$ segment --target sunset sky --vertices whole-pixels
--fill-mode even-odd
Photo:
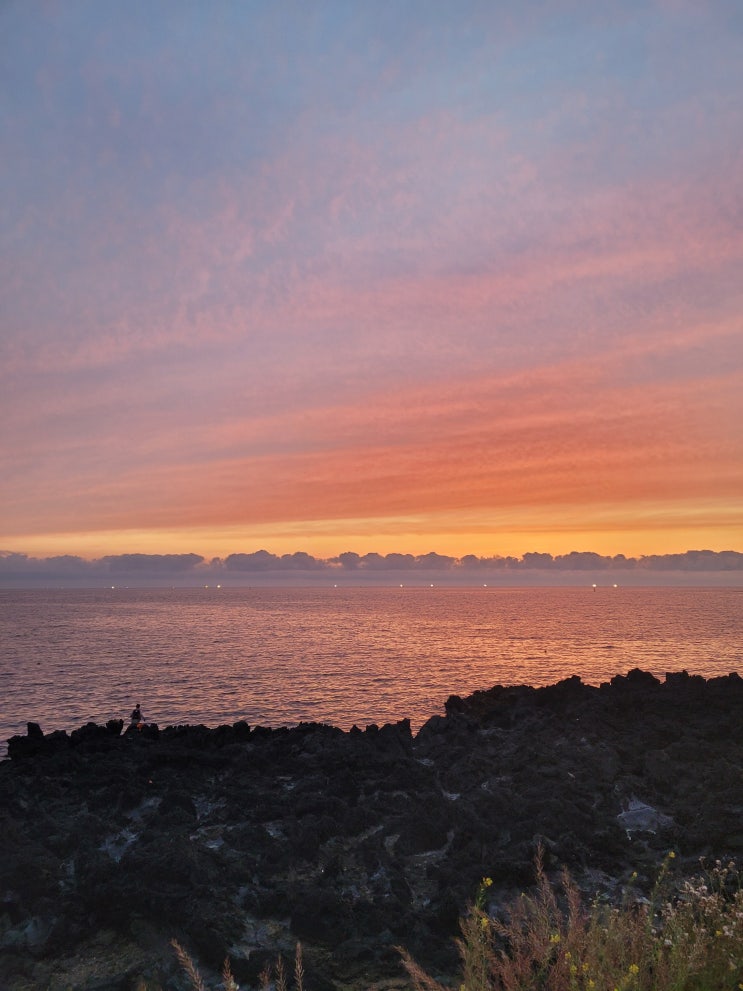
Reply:
[[[739,0],[580,0],[382,0],[202,2],[183,0],[11,0],[0,4],[0,550],[35,555],[193,552],[207,557],[238,552],[517,554],[534,551],[663,554],[695,548],[743,550],[743,8]]]

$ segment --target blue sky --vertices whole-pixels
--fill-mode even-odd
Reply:
[[[0,135],[2,139],[0,408],[5,426],[1,446],[0,549],[35,554],[287,552],[564,553],[573,549],[632,554],[741,547],[743,533],[742,340],[743,264],[743,11],[738,3],[329,3],[30,3],[0,7]]]

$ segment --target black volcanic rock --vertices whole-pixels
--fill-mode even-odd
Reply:
[[[743,745],[739,728],[743,706],[743,680],[736,675],[706,680],[680,672],[659,680],[637,669],[594,688],[574,677],[545,688],[503,686],[446,701],[446,717],[432,717],[413,738],[408,722],[347,732],[313,722],[276,730],[246,725],[126,728],[117,720],[45,736],[37,723],[9,742],[9,759],[0,764],[2,856],[0,863],[0,988],[16,991],[56,984],[84,989],[131,987],[135,972],[173,990],[180,988],[168,940],[174,936],[208,967],[218,968],[227,952],[242,983],[257,984],[259,971],[281,951],[291,958],[296,940],[302,941],[315,989],[327,981],[365,986],[375,979],[402,975],[393,945],[404,944],[425,966],[444,972],[455,967],[456,922],[484,874],[492,877],[495,904],[531,882],[536,847],[543,846],[551,870],[565,864],[593,896],[598,871],[612,890],[635,869],[648,878],[670,847],[681,870],[695,871],[700,857],[740,856],[743,852]]]

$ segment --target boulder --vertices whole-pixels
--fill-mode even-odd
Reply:
[[[413,736],[409,721],[349,731],[313,722],[279,729],[234,725],[124,728],[120,719],[45,735],[37,723],[9,742],[9,759],[0,764],[2,859],[0,863],[0,975],[4,991],[47,985],[49,973],[70,973],[69,960],[87,952],[92,932],[97,945],[136,946],[139,975],[155,975],[164,991],[180,988],[168,942],[173,935],[212,970],[230,953],[242,981],[255,986],[261,969],[302,941],[308,971],[349,988],[403,977],[393,945],[404,944],[426,968],[455,967],[457,922],[484,876],[492,877],[491,899],[496,906],[532,882],[535,852],[542,847],[550,871],[566,865],[593,894],[600,876],[610,897],[633,869],[649,879],[671,847],[679,870],[696,871],[699,858],[743,856],[740,713],[743,709],[743,679],[733,675],[708,681],[680,672],[659,680],[643,671],[631,671],[595,688],[574,677],[549,687],[503,686],[446,701],[446,716],[434,716]],[[124,979],[100,947],[103,982]]]

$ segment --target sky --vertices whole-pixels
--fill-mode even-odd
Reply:
[[[644,0],[640,2],[361,0],[302,2],[152,0],[2,0],[0,11],[0,548],[6,555],[101,557],[120,554],[311,554],[563,555],[574,551],[637,556],[743,549],[743,8],[738,0]]]

